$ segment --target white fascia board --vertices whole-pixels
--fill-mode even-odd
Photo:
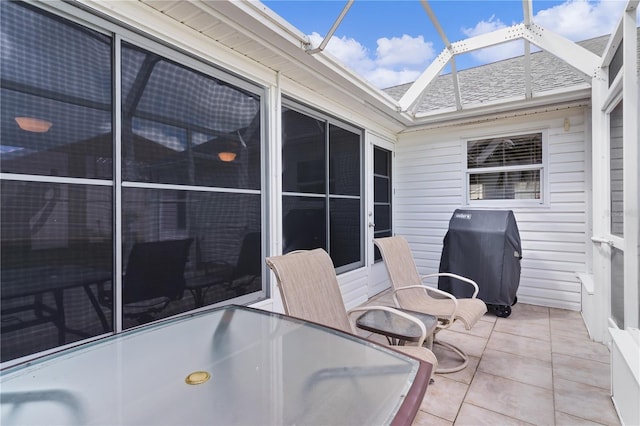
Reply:
[[[332,115],[338,118],[358,125],[382,134],[394,134],[404,129],[407,124],[396,121],[389,121],[382,119],[373,106],[362,100],[357,105],[352,102],[347,105],[340,99],[326,97],[301,84],[299,81],[293,80],[286,76],[280,76],[280,91],[283,96],[293,99],[302,99],[306,105],[314,109],[327,111],[331,111]]]
[[[529,28],[524,28],[524,39],[559,58],[580,72],[590,80],[591,78],[604,79],[603,74],[600,66],[602,58],[577,44],[555,33],[536,24],[532,24]]]
[[[407,111],[419,100],[422,94],[427,88],[438,76],[442,70],[453,56],[450,50],[444,49],[438,56],[420,76],[411,86],[398,102],[401,111]]]
[[[531,99],[527,99],[523,96],[514,97],[491,102],[492,103],[475,104],[471,107],[467,106],[461,111],[456,111],[453,107],[444,113],[440,110],[416,115],[413,127],[406,130],[412,131],[416,128],[424,128],[448,126],[471,120],[475,118],[485,120],[494,119],[496,114],[500,114],[500,117],[516,116],[580,106],[590,105],[591,88],[587,83],[582,86],[545,92],[543,96],[535,96]]]

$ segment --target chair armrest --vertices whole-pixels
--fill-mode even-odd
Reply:
[[[414,285],[404,286],[397,289],[393,291],[393,297],[395,304],[399,307],[401,306],[397,298],[396,294],[401,291],[409,289],[415,289],[419,288],[425,290],[427,293],[432,292],[439,295],[449,299],[453,302],[454,307],[448,319],[449,322],[453,322],[456,313],[458,308],[458,302],[456,298],[451,294],[436,288],[434,288],[421,284]]]
[[[441,273],[435,273],[422,276],[422,279],[434,277],[444,276],[453,278],[469,284],[473,286],[474,290],[473,294],[471,298],[476,298],[479,291],[479,288],[476,282],[468,278],[452,273],[443,272]]]
[[[416,318],[408,314],[391,307],[375,305],[376,306],[370,306],[354,308],[348,311],[347,314],[351,323],[353,331],[355,328],[355,323],[351,317],[352,313],[374,310],[379,310],[386,311],[404,318],[416,324],[420,328],[421,332],[421,336],[418,342],[418,346],[422,346],[427,336],[426,329],[423,322]]]

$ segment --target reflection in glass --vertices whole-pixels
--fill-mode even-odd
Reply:
[[[267,294],[262,288],[261,197],[261,96],[124,42],[117,50],[111,37],[61,18],[23,2],[2,1],[0,15],[2,34],[0,167],[2,174],[2,361],[114,331],[115,288],[122,289],[125,328],[209,304],[231,300],[248,303]],[[123,276],[113,277],[114,260],[114,211],[122,212]],[[121,123],[122,158],[114,162],[113,91],[120,90],[122,116],[114,118]],[[191,192],[134,188],[141,185],[159,187],[165,184],[188,185]],[[113,188],[114,165],[122,163],[123,188]],[[121,62],[121,85],[113,87],[115,62]],[[113,194],[122,189],[123,205],[114,205]],[[212,189],[223,188],[232,193],[213,193]],[[51,182],[37,182],[50,175]]]
[[[326,192],[326,184],[325,123],[301,113],[283,107],[282,117],[283,133],[283,192],[294,192],[322,194]]]
[[[111,75],[111,39],[106,36],[16,2],[1,2],[2,53],[1,80],[1,107],[0,170],[5,173],[87,178],[112,179],[112,169],[111,98],[112,94]]]
[[[360,196],[361,181],[360,156],[360,135],[331,124],[329,125],[330,135],[330,150],[329,154],[330,174],[329,173],[330,187],[330,194]]]
[[[501,167],[523,165],[542,164],[542,133],[535,134],[511,136],[507,138],[497,138],[480,140],[468,141],[467,146],[467,168]]]
[[[361,253],[361,219],[360,199],[338,199],[332,198],[330,201],[330,242],[329,253],[336,268],[358,262],[362,258]]]
[[[249,189],[260,189],[260,98],[251,93],[173,62],[156,54],[125,43],[122,52],[123,96],[123,137],[124,179],[131,181]]]
[[[99,306],[95,296],[98,287],[110,288],[113,282],[112,187],[75,183],[77,178],[109,180],[113,177],[112,139],[112,41],[110,37],[52,15],[24,3],[0,1],[0,26],[2,33],[0,156],[0,171],[9,175],[1,182],[1,289],[2,341],[0,346],[2,362],[109,332],[112,328],[111,318]],[[57,182],[38,182],[38,176],[54,176]]]
[[[499,172],[476,174],[469,175],[469,195],[471,200],[517,199],[541,199],[540,176],[540,170],[529,170],[527,171]]]
[[[20,181],[2,181],[1,192],[1,287],[2,337],[1,354],[4,361],[111,331],[111,322],[93,299],[99,287],[111,288],[113,265],[112,258],[112,187]]]
[[[374,219],[374,238],[381,238],[391,236],[391,152],[376,146],[374,148]],[[377,262],[383,260],[377,246],[373,245],[374,253],[374,260]]]
[[[283,136],[283,170],[282,174],[283,190],[283,253],[304,249],[322,248],[330,254],[336,267],[354,264],[361,261],[362,231],[361,215],[362,161],[361,134],[299,112],[285,107],[282,110]],[[303,198],[294,194],[314,194]],[[327,213],[327,201],[330,209]]]
[[[287,253],[295,250],[305,250],[317,248],[322,248],[328,252],[326,232],[327,227],[326,222],[326,202],[324,198],[299,197],[291,196],[283,196],[283,253]]]
[[[262,258],[260,232],[261,211],[259,194],[250,194],[123,188],[123,267],[126,273],[122,285],[137,285],[137,290],[123,288],[124,302],[125,328],[130,327],[224,300],[255,293],[257,298],[262,288]],[[136,275],[136,279],[126,276],[132,273]],[[162,281],[162,289],[158,289],[158,281]],[[137,262],[134,270],[131,262]]]

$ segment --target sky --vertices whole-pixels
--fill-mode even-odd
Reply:
[[[419,0],[355,0],[325,50],[377,87],[384,88],[415,81],[444,48],[444,44]],[[627,0],[533,0],[534,22],[573,41],[580,41],[611,33],[615,28],[625,6]],[[450,42],[454,42],[523,22],[522,0],[487,1],[477,0],[431,0],[429,3]],[[310,37],[314,47],[320,44],[346,4],[347,0],[262,0],[262,3]],[[456,56],[456,69],[460,70],[520,55],[524,52],[524,43],[513,42]],[[448,66],[443,72],[451,72]]]

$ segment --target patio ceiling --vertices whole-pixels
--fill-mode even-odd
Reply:
[[[186,2],[178,0],[138,0],[143,4],[208,37],[225,46],[235,53],[251,59],[277,72],[280,78],[305,87],[328,98],[362,106],[386,120],[386,125],[398,131],[417,126],[508,111],[562,104],[579,101],[583,104],[589,101],[592,79],[603,79],[601,51],[596,53],[536,24],[532,16],[532,0],[522,0],[523,19],[521,23],[489,33],[452,43],[440,25],[437,17],[427,0],[420,0],[425,10],[425,21],[434,24],[446,47],[415,82],[399,92],[390,93],[377,89],[322,49],[326,43],[313,48],[308,37],[258,1],[235,1],[197,0]],[[471,73],[467,73],[466,80],[460,78],[462,71],[456,71],[456,58],[465,53],[521,39],[524,44],[524,55],[518,58],[518,71],[508,70],[506,83],[519,89],[512,93],[498,86],[494,88],[494,93],[485,92],[471,96],[467,93],[475,89]],[[569,70],[566,80],[547,87],[536,80],[548,65],[549,58],[539,63],[534,58],[541,52]],[[452,100],[449,104],[436,107],[428,95],[433,89],[444,90]],[[348,0],[326,37],[327,41],[339,25],[354,0]],[[438,82],[446,77],[450,82],[445,89]],[[631,0],[627,7],[637,8],[638,0]],[[442,72],[448,64],[451,72],[443,77]],[[540,52],[532,52],[532,46],[539,48]],[[488,65],[497,66],[508,61]],[[475,70],[484,70],[485,65]]]

